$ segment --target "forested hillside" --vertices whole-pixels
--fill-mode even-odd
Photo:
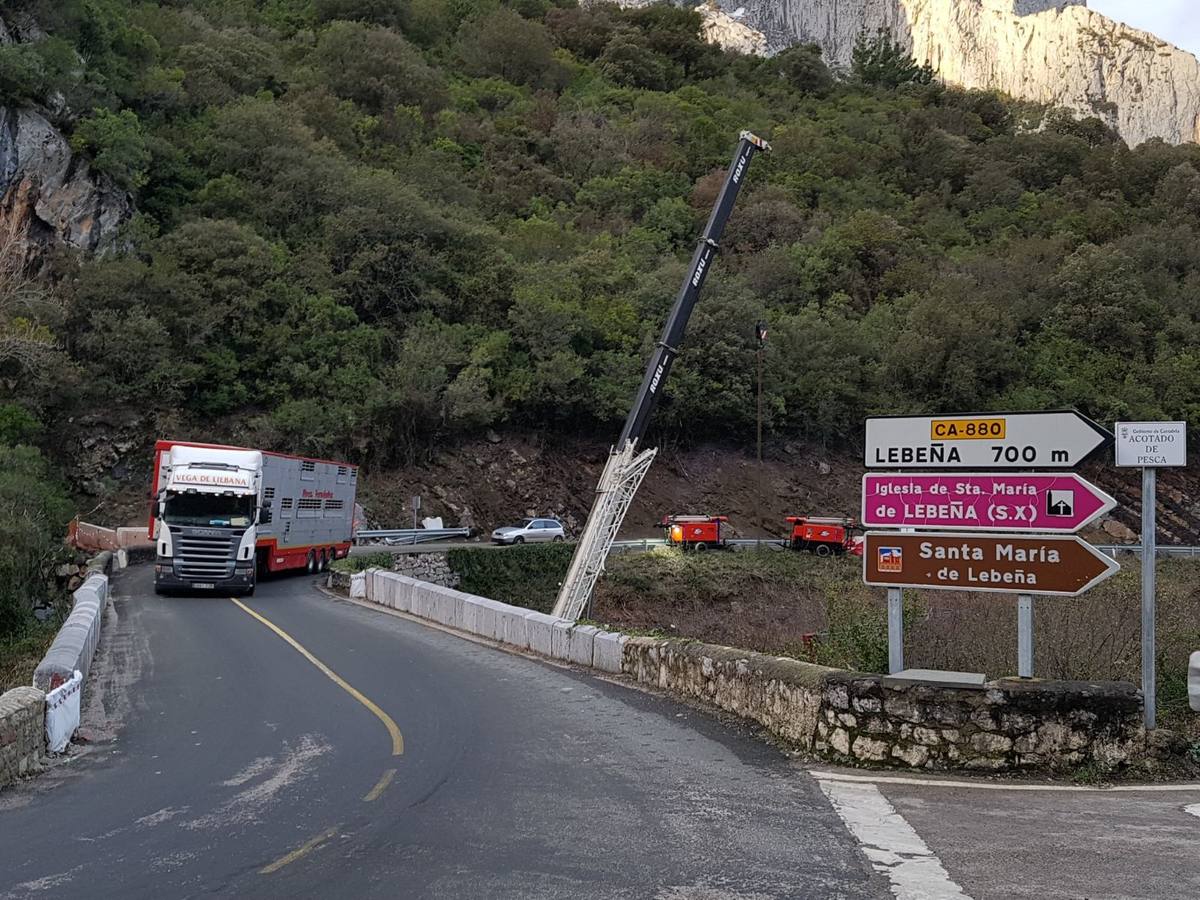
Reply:
[[[9,16],[28,16],[40,26],[33,39],[0,48],[0,105],[37,107],[136,200],[117,249],[97,259],[53,253],[46,271],[56,299],[43,323],[64,353],[49,364],[5,363],[13,400],[43,424],[43,440],[61,450],[48,426],[94,406],[148,410],[142,432],[216,435],[387,466],[486,427],[608,435],[624,413],[741,128],[770,137],[776,152],[756,161],[657,419],[664,436],[748,437],[754,417],[753,322],[770,322],[766,383],[768,430],[821,442],[857,435],[867,412],[1076,405],[1105,422],[1121,416],[1193,418],[1200,393],[1200,148],[1152,143],[1131,150],[1098,123],[1016,106],[995,95],[950,90],[876,52],[836,79],[809,47],[766,60],[725,54],[697,39],[695,14],[664,6],[629,11],[528,0],[159,0],[18,0]]]

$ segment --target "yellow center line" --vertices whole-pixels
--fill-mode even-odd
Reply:
[[[376,716],[383,724],[390,734],[392,742],[392,756],[399,756],[403,754],[404,744],[401,732],[394,720],[377,705],[338,675],[282,629],[257,612],[231,596],[230,600],[245,612],[265,625],[289,644],[317,668]]]
[[[301,858],[311,852],[337,833],[338,827],[334,826],[272,863],[259,870],[259,874],[264,875],[272,874],[287,865]]]
[[[378,799],[391,783],[397,773],[397,769],[388,769],[382,775],[374,787],[362,799],[366,802],[372,802]]]

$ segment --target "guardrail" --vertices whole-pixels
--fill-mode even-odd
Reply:
[[[1191,558],[1200,557],[1200,547],[1192,546],[1186,546],[1158,545],[1156,548],[1158,557],[1174,557]],[[1142,553],[1142,545],[1092,545],[1098,550],[1115,558],[1118,553],[1128,553],[1140,557]]]
[[[441,541],[456,538],[465,538],[470,536],[470,528],[455,528],[433,529],[419,528],[417,529],[385,529],[359,530],[354,537],[354,542],[361,545],[365,541],[381,541],[387,544],[414,544]]]

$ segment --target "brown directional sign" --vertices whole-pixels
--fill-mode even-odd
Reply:
[[[1119,571],[1119,564],[1075,536],[983,534],[867,532],[864,547],[864,582],[873,586],[1048,595],[1077,596]]]

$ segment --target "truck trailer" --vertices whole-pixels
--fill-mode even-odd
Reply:
[[[260,575],[302,568],[311,574],[326,569],[331,560],[348,556],[353,537],[357,467],[351,464],[243,448],[160,439],[155,446],[148,534],[156,544],[155,592],[185,589],[212,590],[251,594]]]

